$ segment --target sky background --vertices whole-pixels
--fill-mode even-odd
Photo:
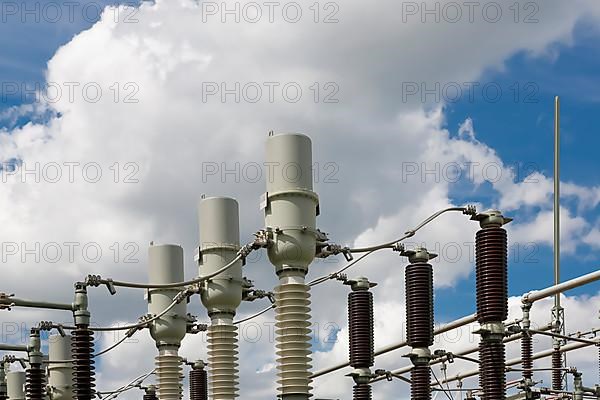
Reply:
[[[264,146],[268,131],[307,133],[312,139],[321,214],[317,225],[336,243],[359,246],[390,241],[438,209],[453,205],[474,204],[481,210],[496,207],[515,220],[509,225],[511,318],[519,317],[518,295],[552,284],[553,98],[562,96],[562,278],[569,279],[598,269],[600,241],[600,191],[597,114],[600,109],[599,3],[595,0],[557,1],[477,2],[472,14],[461,2],[319,2],[278,3],[271,17],[265,4],[242,2],[229,4],[229,14],[218,1],[167,0],[120,5],[112,1],[40,2],[1,2],[0,55],[0,142],[2,291],[25,297],[71,302],[73,283],[91,273],[122,280],[145,281],[148,242],[182,244],[186,253],[186,277],[198,274],[192,257],[198,241],[197,202],[201,194],[233,196],[240,202],[242,241],[264,225],[258,204],[265,185]],[[423,244],[435,252],[436,322],[444,322],[475,312],[472,242],[478,226],[460,214],[448,214],[424,229],[407,245]],[[403,260],[392,252],[373,255],[348,272],[350,276],[363,275],[376,282],[376,348],[404,338]],[[347,358],[346,286],[329,282],[313,289],[314,370]],[[242,326],[240,379],[245,399],[274,398],[276,375],[271,313]],[[156,352],[147,332],[143,332],[98,361],[98,388],[113,389],[150,369]],[[142,292],[121,289],[114,298],[102,288],[90,290],[94,323],[104,325],[133,321],[147,311]],[[570,291],[565,299],[567,332],[597,327],[600,283]],[[69,315],[16,309],[2,315],[3,342],[23,340],[13,331],[41,320],[69,321]],[[350,398],[351,384],[344,371],[314,381],[315,395],[320,398]],[[244,273],[262,289],[272,290],[277,281],[264,253],[249,261]],[[597,358],[582,350],[569,359],[583,369],[586,386],[597,383]],[[409,398],[407,385],[397,381],[376,383],[374,394],[381,399]],[[181,353],[190,359],[205,358],[206,338],[200,335],[185,339]],[[443,337],[435,346],[455,350],[477,343],[466,327],[455,337]],[[394,369],[408,364],[402,350],[378,359],[376,367]],[[315,262],[308,277],[314,278],[342,267],[343,259]],[[548,323],[551,304],[544,302],[534,308],[535,323]],[[243,318],[266,305],[260,302],[242,305],[238,315]],[[188,311],[207,321],[206,313],[196,298]],[[106,334],[97,340],[97,350],[114,343],[115,337]],[[448,375],[473,366],[457,363],[448,367]],[[141,395],[133,391],[120,397],[133,400]],[[509,358],[518,355],[517,345],[508,349]],[[76,243],[72,258],[65,243]],[[549,343],[539,338],[537,350]]]

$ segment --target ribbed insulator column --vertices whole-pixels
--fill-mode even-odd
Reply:
[[[278,376],[279,390],[282,396],[293,395],[301,395],[298,397],[308,397],[312,388],[310,376],[311,361],[310,354],[310,299],[309,286],[303,283],[295,283],[291,282],[281,284],[275,288],[276,320],[277,362],[279,371]]]
[[[208,349],[210,376],[210,391],[212,399],[217,400],[225,400],[237,398],[238,386],[238,351],[237,326],[230,324],[212,324],[208,330]]]
[[[433,344],[434,334],[433,289],[433,267],[427,262],[413,262],[406,267],[405,271],[406,313],[407,319],[406,328],[407,342],[414,349],[427,349]],[[411,371],[411,400],[431,400],[431,377],[428,359],[420,359],[418,355],[414,353],[411,357],[414,365]]]
[[[498,342],[482,341],[479,346],[480,362],[480,374],[479,378],[480,386],[483,390],[482,400],[495,400],[504,399],[506,395],[505,390],[506,381],[504,368],[505,362],[505,351],[503,343]]]
[[[407,320],[406,331],[408,344],[413,348],[433,346],[434,332],[433,295],[433,270],[431,265],[427,263],[415,263],[407,266],[405,271],[406,293],[406,306]]]
[[[353,386],[353,400],[371,400],[372,396],[371,385],[367,384],[362,384],[358,385]]]
[[[349,292],[348,299],[349,342],[349,353],[350,365],[355,368],[367,368],[374,365],[374,332],[373,309],[373,296],[372,292],[365,290]]]
[[[490,227],[479,230],[476,235],[476,289],[477,315],[479,323],[496,322],[502,322],[507,318],[508,312],[507,259],[507,233],[502,227]]]
[[[476,293],[478,321],[485,330],[489,328],[498,330],[482,334],[482,339],[479,347],[480,359],[480,385],[483,391],[482,400],[502,400],[506,399],[505,376],[505,357],[502,323],[508,316],[507,260],[507,235],[505,230],[496,224],[483,227],[476,235]]]
[[[183,377],[182,370],[182,360],[176,349],[159,349],[159,355],[155,359],[156,373],[158,385],[158,398],[161,400],[178,400],[182,398],[182,381]]]
[[[72,333],[72,340],[71,344],[73,360],[73,367],[74,395],[76,400],[92,400],[95,396],[95,379],[93,353],[93,332],[89,329],[88,325],[80,324],[76,328]]]
[[[430,399],[431,397],[430,382],[431,384],[431,370],[429,365],[415,365],[411,371],[411,399],[413,400]]]
[[[44,385],[44,372],[42,369],[40,364],[33,364],[28,368],[26,370],[26,381],[25,388],[26,398],[29,400],[42,400],[45,394]]]
[[[532,353],[532,338],[530,334],[524,331],[521,341],[521,351],[522,367],[523,371],[522,375],[524,379],[532,379],[533,375],[533,371],[532,370],[533,366]]]
[[[555,349],[552,354],[551,358],[552,368],[552,389],[554,390],[563,391],[562,372],[562,354],[559,349]]]
[[[190,384],[190,400],[208,400],[208,391],[207,374],[206,370],[194,368],[190,372],[189,376]]]
[[[360,376],[354,376],[356,384],[353,391],[353,400],[371,400],[371,388],[369,384],[370,374],[370,367],[374,365],[374,327],[373,304],[373,294],[368,289],[376,284],[369,283],[367,278],[361,277],[346,283],[351,284],[352,290],[348,296],[348,315],[349,337],[349,356],[350,364]]]

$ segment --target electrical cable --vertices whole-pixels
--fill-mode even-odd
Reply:
[[[234,321],[233,324],[235,325],[240,324],[257,317],[269,311],[270,310],[275,308],[275,304],[273,304],[268,307],[250,316],[237,321]]]
[[[341,269],[333,273],[326,275],[320,277],[313,280],[308,283],[309,286],[315,286],[334,278],[354,265],[369,255],[373,253],[378,250],[371,250],[360,257],[352,261]]]
[[[346,266],[339,270],[333,273],[319,277],[309,282],[308,285],[312,287],[318,285],[327,281],[334,278],[366,257],[371,254],[377,250],[372,250],[347,264]],[[247,321],[257,317],[275,308],[275,304],[273,304],[268,307],[260,311],[255,314],[240,320],[234,322],[234,324],[240,324]]]
[[[362,253],[369,252],[386,248],[391,248],[397,243],[410,237],[414,236],[416,232],[435,219],[441,215],[447,212],[454,211],[460,211],[467,215],[473,215],[475,212],[475,206],[467,206],[465,207],[450,207],[439,211],[433,214],[426,219],[414,228],[405,232],[405,235],[398,239],[378,245],[371,246],[367,247],[348,249],[352,253]]]
[[[93,355],[93,357],[98,357],[105,354],[109,352],[118,346],[123,343],[130,337],[132,337],[126,335],[120,340],[111,346]]]
[[[440,387],[441,389],[439,390],[443,391],[446,396],[450,400],[454,400],[451,394],[449,395],[447,391],[440,382],[437,377],[433,369],[433,368],[430,367],[430,368],[432,375]]]
[[[103,355],[109,352],[117,347],[124,342],[133,335],[128,336],[126,335],[116,343],[97,353],[93,354],[93,357],[98,357]],[[43,363],[48,364],[72,363],[74,360],[70,359],[72,360],[44,360]]]
[[[110,279],[97,278],[93,276],[88,276],[88,283],[92,286],[98,286],[102,284],[131,288],[142,289],[162,289],[177,288],[184,286],[194,285],[212,278],[224,272],[235,265],[236,263],[244,258],[246,253],[240,251],[236,257],[230,262],[218,270],[207,275],[200,276],[194,279],[186,281],[166,284],[140,283],[117,281]]]
[[[464,207],[451,207],[437,212],[433,214],[414,228],[406,232],[404,236],[396,240],[379,245],[363,248],[350,249],[351,252],[356,253],[366,253],[358,258],[350,262],[345,266],[336,272],[316,278],[309,282],[308,285],[312,287],[333,279],[365,258],[376,251],[387,248],[392,248],[394,244],[400,242],[413,236],[416,232],[436,218],[446,212],[455,211],[460,211],[466,214],[470,215],[474,214],[475,210],[474,206],[468,206]],[[276,307],[273,305],[260,311],[253,315],[238,321],[235,321],[234,324],[239,324],[257,317]]]
[[[149,319],[145,319],[135,324],[126,325],[113,327],[89,327],[90,330],[95,331],[110,331],[129,330],[133,330],[142,328],[154,321],[159,319],[163,316],[184,299],[186,297],[181,297],[187,292],[184,290],[177,295],[175,299],[165,310]],[[64,325],[66,326],[60,326],[64,329],[71,330],[75,330],[77,327],[71,326]]]
[[[103,400],[108,400],[116,398],[120,394],[126,391],[136,387],[136,385],[140,385],[146,379],[151,375],[155,373],[155,368],[149,372],[141,375],[137,377],[129,383],[113,391],[105,392],[99,392],[97,393],[107,395],[109,396]]]

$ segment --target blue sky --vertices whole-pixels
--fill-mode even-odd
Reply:
[[[442,59],[439,33],[418,23],[411,34],[423,36],[423,48],[417,52],[393,34],[399,29],[379,11],[372,22],[380,29],[367,30],[374,41],[350,40],[348,46],[324,46],[336,26],[286,35],[285,25],[275,38],[270,26],[246,30],[243,24],[224,27],[197,24],[187,7],[163,3],[163,8],[141,12],[141,23],[117,28],[84,17],[79,8],[74,21],[23,23],[14,16],[0,26],[0,73],[3,81],[28,86],[44,82],[48,61],[66,44],[51,72],[56,79],[95,79],[113,82],[115,70],[123,83],[132,76],[140,81],[140,104],[60,104],[59,110],[76,111],[55,120],[50,109],[25,132],[10,130],[30,123],[28,115],[15,122],[0,118],[0,127],[23,139],[19,151],[50,160],[104,160],[106,165],[133,160],[139,163],[140,186],[45,186],[38,198],[18,185],[10,186],[10,194],[28,204],[15,212],[28,222],[15,221],[26,240],[47,240],[55,235],[68,242],[75,234],[87,239],[140,243],[141,254],[149,240],[184,243],[188,257],[197,244],[196,203],[200,193],[231,194],[240,199],[244,237],[264,222],[255,205],[265,183],[236,185],[228,181],[199,185],[200,161],[261,161],[265,128],[308,130],[321,161],[340,161],[340,185],[317,185],[324,207],[320,219],[334,241],[351,242],[362,236],[383,242],[408,227],[413,208],[421,213],[434,212],[413,199],[433,193],[456,204],[479,202],[487,205],[497,203],[500,194],[487,183],[476,189],[466,181],[437,192],[427,185],[399,185],[397,177],[389,177],[401,158],[421,153],[420,137],[410,136],[411,129],[443,147],[450,143],[439,139],[439,128],[445,128],[454,139],[468,118],[472,121],[477,140],[495,151],[504,163],[525,172],[539,171],[552,177],[554,95],[562,96],[562,180],[587,188],[600,187],[600,136],[598,118],[600,110],[600,32],[595,21],[579,17],[570,41],[544,38],[544,52],[533,54],[521,48],[536,47],[537,43],[518,44],[500,62],[483,54],[481,64],[489,65],[475,78],[480,86],[495,85],[504,92],[498,102],[487,101],[478,90],[474,102],[463,95],[459,101],[444,103],[442,126],[427,130],[433,119],[414,111],[411,105],[390,101],[391,87],[407,77],[399,74],[388,83],[373,75],[370,62],[385,71],[421,72],[419,66],[409,68],[420,57],[433,68],[425,74],[447,78],[445,65],[465,61]],[[264,79],[315,75],[322,83],[336,78],[366,85],[357,87],[341,85],[339,105],[292,104],[199,104],[199,83],[204,73],[211,79]],[[539,243],[532,254],[520,243],[520,258],[510,254],[509,291],[513,296],[552,284],[552,248]],[[439,322],[472,313],[475,309],[474,274],[465,276],[445,274],[448,285],[436,290],[436,317]],[[140,264],[126,268],[111,262],[52,273],[35,266],[24,267],[68,289],[55,295],[68,300],[71,282],[96,268],[112,278],[146,279],[143,255]],[[99,289],[92,300],[101,323],[134,320],[146,310],[141,293],[121,291],[118,308]],[[562,252],[563,280],[598,270],[600,246],[579,243],[575,252]],[[400,274],[390,273],[373,259],[354,268],[355,273],[375,275],[382,301],[400,309],[404,300],[386,286],[387,280],[401,287]],[[346,288],[329,283],[314,291],[315,305],[324,297],[343,293],[335,307],[318,307],[318,312],[343,326]],[[548,206],[542,201],[505,212],[519,225],[526,225]],[[575,215],[586,219],[592,227],[600,227],[600,206],[581,210],[571,197],[562,203]],[[265,289],[276,279],[266,262],[253,265],[248,273]],[[1,99],[0,113],[28,103],[20,95]],[[23,298],[38,289],[16,273],[11,285],[21,285]],[[267,370],[273,359],[263,355],[274,346],[268,345],[260,355],[256,370]],[[600,291],[598,282],[569,293],[595,295]],[[428,234],[437,229],[454,233],[445,218],[431,225]],[[388,111],[396,106],[409,123],[397,123]],[[313,267],[312,278],[336,267],[342,263]],[[373,58],[343,59],[362,52],[368,46]],[[453,42],[457,53],[464,55],[471,44]],[[314,349],[335,351],[333,343],[318,343]],[[56,141],[40,147],[37,137],[53,137]],[[204,309],[196,301],[192,310],[205,319]],[[372,129],[381,129],[380,137],[364,138]],[[97,34],[71,39],[89,28]],[[485,53],[485,44],[473,43],[474,51]],[[138,370],[111,375],[112,382]],[[456,266],[433,264],[441,273]],[[114,0],[86,1],[82,3],[115,4]],[[244,304],[245,313],[264,304]],[[368,101],[387,106],[374,111]],[[104,49],[105,54],[86,50],[94,46]],[[391,218],[393,231],[380,222]],[[407,262],[396,257],[397,271]],[[315,39],[314,30],[325,36],[322,42]],[[65,217],[55,212],[64,203]],[[245,383],[257,384],[249,373]],[[385,330],[395,338],[394,325]],[[487,33],[490,26],[472,28]],[[195,265],[187,265],[187,272],[197,270]],[[452,33],[463,39],[459,28]],[[356,34],[353,26],[344,34]],[[333,74],[341,66],[345,73]],[[361,95],[349,99],[347,93]]]
[[[520,52],[506,60],[504,69],[486,71],[477,82],[482,86],[491,85],[501,87],[502,93],[498,101],[488,101],[482,92],[476,88],[473,102],[464,91],[459,101],[449,101],[446,107],[447,129],[454,134],[468,116],[476,127],[478,139],[496,150],[506,163],[519,169],[524,174],[536,169],[552,176],[553,126],[553,98],[558,93],[562,100],[562,179],[583,185],[600,185],[600,174],[594,173],[600,166],[598,151],[600,144],[600,130],[597,117],[600,106],[600,97],[596,89],[600,87],[600,32],[594,24],[583,21],[577,24],[571,44],[555,44],[546,54],[536,55]],[[63,18],[58,24],[42,18],[36,22],[32,16],[10,15],[4,17],[9,22],[0,24],[0,44],[3,54],[0,63],[0,74],[5,82],[12,82],[29,87],[44,83],[47,63],[59,47],[69,42],[76,34],[91,27],[97,20],[99,6],[119,3],[113,0],[86,0],[76,6],[73,20]],[[511,276],[510,293],[514,296],[534,287],[543,287],[552,281],[552,255],[550,247],[542,245],[531,253],[534,266],[516,258],[511,263]],[[595,270],[599,258],[593,251],[584,248],[577,256],[570,254],[563,255],[563,277],[567,279]],[[440,289],[438,295],[440,299],[462,297],[473,301],[474,276],[460,281],[456,287]],[[438,312],[448,318],[469,312],[452,302],[439,301]],[[30,102],[19,95],[2,96],[0,112]],[[455,201],[487,201],[486,195],[464,196],[458,190],[453,193]],[[600,285],[590,285],[573,293],[596,293]],[[591,210],[586,216],[595,222],[599,217],[598,210]],[[0,120],[0,127],[9,128],[14,126],[9,120]],[[24,125],[30,120],[26,117],[18,120],[17,125]],[[63,2],[59,2],[64,11],[68,9]],[[134,4],[131,0],[120,4]]]
[[[582,22],[576,28],[572,45],[555,45],[549,55],[536,57],[523,53],[516,54],[506,62],[506,69],[502,71],[489,71],[480,79],[481,85],[498,84],[503,90],[503,95],[498,102],[484,101],[470,101],[465,95],[460,101],[448,104],[447,129],[454,133],[467,115],[471,117],[476,127],[478,139],[495,149],[506,163],[523,171],[523,175],[532,172],[532,167],[543,172],[548,176],[553,176],[553,124],[554,96],[561,95],[561,180],[585,185],[596,186],[600,184],[598,149],[600,145],[600,128],[598,124],[598,113],[600,109],[600,97],[595,89],[600,88],[600,33],[594,25]],[[518,295],[534,288],[541,288],[553,284],[552,251],[548,246],[541,246],[532,253],[533,265],[514,259],[510,266],[510,295]],[[597,270],[599,259],[596,251],[584,247],[576,254],[562,254],[562,278],[567,279]],[[439,297],[474,299],[474,276],[468,280],[462,281],[454,288],[440,290]],[[437,310],[456,317],[462,312],[456,312],[455,302],[441,301]],[[572,293],[596,293],[600,288],[600,284],[593,284],[573,291]],[[586,213],[586,218],[596,222],[600,216],[598,208]],[[515,100],[515,93],[520,93],[520,100]],[[460,199],[462,195],[455,193],[455,198]]]

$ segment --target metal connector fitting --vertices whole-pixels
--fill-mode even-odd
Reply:
[[[408,258],[410,263],[426,263],[431,260],[437,257],[438,255],[434,253],[428,252],[425,247],[417,247],[413,250],[407,250],[403,248],[400,251],[400,256],[404,256]]]
[[[512,221],[512,218],[504,217],[500,210],[488,210],[478,214],[472,215],[471,220],[479,222],[481,228],[492,227],[500,227]]]
[[[350,373],[345,376],[347,376],[352,377],[355,383],[358,384],[368,384],[371,380],[373,378],[373,374],[372,374],[370,369],[368,368],[358,368],[356,369],[355,369]]]

